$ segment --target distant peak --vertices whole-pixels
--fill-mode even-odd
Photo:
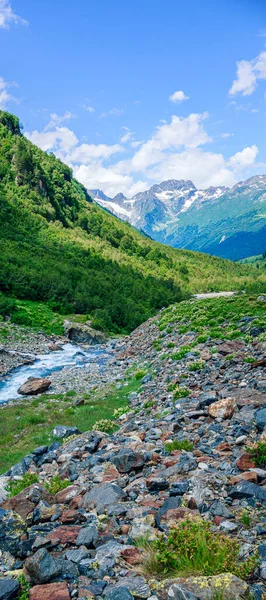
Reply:
[[[128,200],[127,199],[123,193],[118,193],[113,197],[113,201],[117,202],[122,201]]]

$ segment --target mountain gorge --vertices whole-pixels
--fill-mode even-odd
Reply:
[[[128,221],[157,241],[178,248],[184,248],[204,252],[233,260],[237,260],[264,252],[266,245],[266,176],[258,175],[237,184],[233,188],[219,187],[211,187],[205,190],[198,190],[191,181],[178,180],[170,180],[154,185],[148,190],[137,194],[131,199],[127,199],[121,194],[117,194],[113,199],[109,198],[100,190],[90,190],[92,197],[101,205],[122,219]]]
[[[6,112],[0,111],[0,310],[0,315],[10,314],[10,304],[6,305],[7,299],[45,303],[54,311],[63,315],[80,314],[83,319],[91,321],[93,327],[113,333],[128,333],[159,309],[186,297],[189,293],[247,288],[255,282],[259,287],[265,279],[265,273],[251,267],[184,250],[179,250],[156,243],[127,223],[116,218],[106,210],[94,203],[84,187],[73,177],[71,169],[52,154],[48,154],[23,137],[18,118]],[[27,315],[17,314],[13,306],[17,324],[30,325],[31,321]],[[116,199],[117,206],[123,208],[127,201],[120,194]]]

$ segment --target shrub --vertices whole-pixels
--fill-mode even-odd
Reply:
[[[246,451],[251,455],[256,466],[264,468],[266,465],[266,442],[261,441],[246,448]]]
[[[65,480],[60,479],[59,475],[55,475],[49,482],[45,484],[45,488],[52,494],[54,495],[58,493],[60,491],[67,488],[68,487],[73,484],[67,479],[63,479]]]
[[[176,387],[175,391],[174,392],[174,400],[178,400],[177,399],[186,397],[190,394],[190,390],[188,388],[184,387]]]
[[[251,575],[258,563],[258,559],[256,555],[249,558],[244,562],[239,561],[238,556],[240,548],[240,544],[235,540],[226,535],[212,532],[212,524],[201,519],[187,520],[181,522],[178,527],[171,529],[168,538],[162,537],[154,543],[157,550],[156,556],[159,568],[163,567],[163,571],[165,575],[172,573],[181,576],[199,575],[208,576],[216,575],[222,573],[231,573],[243,579],[247,578]]]
[[[16,309],[16,303],[14,299],[5,296],[4,294],[0,293],[0,313],[3,317],[10,316]]]
[[[114,422],[108,419],[103,419],[98,421],[94,424],[93,429],[107,433],[113,433],[115,429],[115,425]]]
[[[188,370],[192,372],[200,370],[204,368],[205,364],[203,361],[195,361],[195,362],[188,366]]]
[[[170,453],[175,450],[184,450],[188,452],[193,450],[193,444],[187,440],[175,440],[172,442],[166,442],[165,446],[165,450]]]
[[[20,585],[20,589],[18,595],[18,599],[16,600],[28,600],[29,598],[30,585],[27,581],[23,573],[18,577],[18,581]]]
[[[142,379],[146,374],[147,373],[143,370],[138,370],[140,371],[136,371],[135,374],[135,378],[137,381]]]
[[[20,480],[10,480],[7,486],[6,485],[6,489],[8,493],[8,497],[12,497],[15,496],[26,488],[33,484],[33,483],[37,483],[39,480],[37,475],[35,474],[29,473],[25,473]]]

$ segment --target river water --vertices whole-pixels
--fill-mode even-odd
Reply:
[[[26,397],[19,395],[17,391],[24,382],[30,377],[48,377],[52,372],[60,370],[66,367],[74,366],[80,368],[88,368],[92,364],[97,364],[104,369],[104,365],[111,359],[111,352],[107,351],[106,347],[97,346],[93,346],[86,350],[81,349],[79,346],[69,343],[63,345],[61,350],[38,355],[32,365],[24,365],[13,370],[0,381],[0,405],[14,399]]]

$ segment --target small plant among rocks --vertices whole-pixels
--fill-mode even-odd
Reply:
[[[189,396],[190,392],[190,391],[188,388],[184,387],[176,387],[174,393],[174,400],[178,400],[179,398],[183,398]]]
[[[29,599],[30,585],[23,574],[22,574],[18,577],[18,581],[20,585],[20,589],[18,595],[18,599],[16,600],[27,600]]]
[[[45,488],[52,494],[54,495],[58,493],[60,491],[72,485],[69,479],[65,479],[63,480],[58,476],[60,475],[55,475],[49,482],[45,484]]]
[[[113,433],[115,430],[115,426],[114,422],[108,419],[101,419],[94,424],[93,429],[95,429],[95,430],[107,433]]]
[[[176,450],[184,450],[188,452],[192,451],[193,449],[193,444],[188,440],[175,440],[172,442],[166,442],[165,446],[165,450],[170,453]]]
[[[240,521],[245,527],[249,528],[251,525],[251,516],[249,512],[246,510],[244,508],[240,516]]]
[[[130,408],[128,407],[121,407],[119,408],[114,410],[114,411],[113,415],[115,419],[118,419],[123,415],[130,411]]]
[[[27,473],[23,475],[21,479],[17,480],[10,480],[6,487],[6,491],[8,492],[8,496],[9,498],[15,496],[28,487],[34,483],[36,483],[40,480],[36,474],[29,473]]]
[[[203,369],[205,365],[204,361],[195,361],[195,362],[191,364],[188,366],[188,370],[192,372],[201,370]]]
[[[147,374],[146,371],[142,370],[139,370],[135,372],[135,378],[138,382],[140,380]]]
[[[254,462],[258,467],[265,468],[266,464],[266,439],[255,444],[253,444],[246,448],[246,450],[251,456]]]
[[[170,574],[187,577],[193,575],[211,576],[223,573],[231,573],[243,579],[248,578],[253,572],[258,563],[258,557],[255,555],[249,558],[244,562],[240,562],[238,558],[240,544],[235,540],[226,535],[212,532],[212,524],[199,518],[182,521],[179,526],[171,529],[168,538],[162,537],[153,544],[156,549],[157,570],[167,576]]]

